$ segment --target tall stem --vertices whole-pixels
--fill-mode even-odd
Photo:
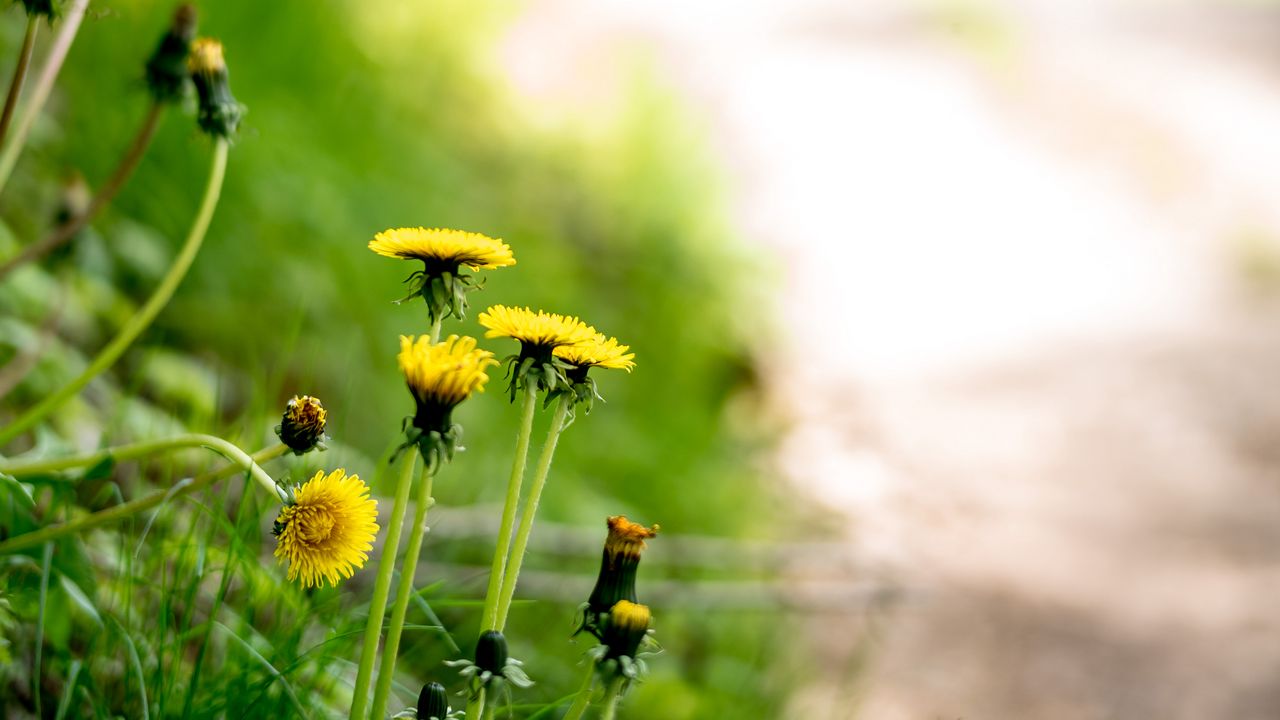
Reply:
[[[525,390],[512,470],[509,481],[489,579],[482,619],[481,631],[498,629],[497,612],[512,537],[512,531],[526,465],[533,420],[537,402],[536,390],[531,387]]]
[[[214,157],[206,189],[195,219],[182,248],[168,272],[146,303],[127,323],[79,376],[48,396],[0,431],[0,447],[6,444],[31,427],[78,392],[96,376],[110,367],[153,320],[168,302],[187,272],[200,248],[216,207],[225,174],[228,149],[227,139],[218,139],[215,146]]]
[[[370,716],[376,719],[385,717],[401,636],[409,602],[414,590],[414,580],[424,537],[427,532],[426,521],[428,509],[433,505],[432,488],[435,470],[424,463],[419,483],[413,522],[409,530],[409,541],[402,564],[399,585],[384,645]]]
[[[2,146],[13,116],[13,113],[20,95],[32,54],[39,23],[39,15],[29,15],[23,42],[8,92],[2,114],[0,114],[0,146]]]
[[[573,400],[572,393],[564,393],[557,405],[545,442],[541,451],[528,497],[526,501],[509,562],[502,584],[496,620],[498,631],[504,630],[524,557],[532,531],[541,495],[547,480],[557,444]]]
[[[413,472],[418,453],[415,449],[411,449],[405,455],[396,487],[392,511],[379,562],[379,567],[371,601],[357,676],[353,692],[353,698],[349,716],[350,720],[364,720],[369,699],[368,690],[378,646],[384,616],[410,490]]]
[[[208,447],[232,461],[232,466],[197,476],[189,482],[168,489],[158,490],[141,498],[63,523],[13,537],[0,543],[0,556],[19,551],[62,537],[123,520],[160,505],[169,499],[175,499],[202,489],[238,470],[249,472],[260,485],[271,488],[273,498],[279,499],[278,491],[273,480],[259,467],[259,463],[281,455],[287,449],[282,445],[277,445],[250,456],[229,442],[209,436],[192,436],[206,439],[200,445]],[[2,471],[14,475],[20,474],[7,469]]]
[[[601,720],[614,720],[618,704],[620,699],[624,677],[619,674],[610,684],[606,694],[607,700],[601,715]]]
[[[105,181],[94,195],[88,207],[82,212],[68,219],[39,241],[27,246],[17,255],[0,265],[0,280],[23,264],[39,259],[72,239],[119,193],[138,165],[152,141],[166,105],[160,102],[153,102],[129,147],[110,177]]]
[[[22,150],[30,130],[48,98],[68,52],[74,40],[90,0],[70,0],[63,15],[61,26],[50,48],[48,56],[28,102],[14,127],[14,135],[0,153],[0,192],[4,188]]]
[[[587,666],[587,672],[582,684],[572,704],[562,720],[580,720],[590,703],[590,698],[593,687],[595,675],[595,664],[589,662]]]

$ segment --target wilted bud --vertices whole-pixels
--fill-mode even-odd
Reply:
[[[296,454],[300,455],[317,448],[324,450],[323,442],[325,438],[326,412],[318,398],[310,396],[296,396],[288,402],[280,424],[275,429],[281,441]]]
[[[200,38],[193,43],[188,61],[188,68],[197,91],[198,98],[197,119],[199,126],[206,132],[216,137],[229,138],[233,135],[243,114],[243,109],[231,93],[229,86],[229,77],[221,43],[211,38]]]
[[[424,685],[420,693],[418,705],[418,720],[445,720],[450,712],[446,688],[438,682],[430,682]]]
[[[646,539],[656,536],[660,528],[656,525],[648,527],[630,521],[624,516],[607,517],[608,534],[602,554],[601,568],[594,588],[589,598],[585,623],[586,628],[597,634],[592,617],[607,613],[618,601],[625,600],[635,603],[637,599],[635,584],[638,567]]]
[[[186,82],[191,75],[187,65],[192,43],[195,37],[197,16],[195,8],[189,4],[183,4],[176,9],[171,26],[162,37],[158,45],[146,64],[146,75],[148,88],[156,102],[174,102],[182,97]]]
[[[622,600],[615,604],[608,614],[601,640],[603,645],[607,647],[606,659],[623,657],[634,658],[647,634],[651,620],[651,610],[644,605]]]
[[[502,633],[494,630],[490,630],[483,633],[478,640],[475,653],[475,664],[481,672],[488,672],[498,676],[502,676],[509,657],[506,639]]]

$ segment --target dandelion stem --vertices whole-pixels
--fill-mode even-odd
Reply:
[[[465,715],[465,720],[480,720],[486,704],[486,693],[482,687],[474,698],[469,699]]]
[[[0,192],[5,187],[36,118],[46,102],[87,9],[90,0],[71,0],[65,11],[61,26],[50,48],[48,56],[34,87],[30,98],[14,127],[14,135],[0,153]]]
[[[534,414],[537,403],[537,393],[532,386],[525,390],[520,427],[518,433],[512,470],[508,485],[486,596],[481,631],[498,629],[497,614],[512,536],[512,530],[526,464]]]
[[[87,209],[65,221],[38,242],[28,245],[17,255],[0,265],[0,280],[25,263],[38,260],[72,239],[111,202],[131,176],[151,143],[166,106],[163,102],[153,102],[127,151],[111,175],[94,195]]]
[[[42,543],[125,519],[160,505],[166,501],[198,491],[238,471],[248,471],[258,483],[271,489],[274,498],[280,498],[275,483],[258,465],[284,453],[287,448],[282,445],[276,445],[258,452],[251,456],[233,444],[216,437],[203,435],[183,437],[200,438],[201,442],[188,444],[187,447],[204,446],[232,461],[232,465],[213,472],[206,473],[168,489],[162,489],[140,498],[57,525],[48,526],[35,531],[18,535],[0,543],[0,555],[14,553]],[[34,465],[0,469],[4,473],[17,476],[36,474],[41,471],[28,471]],[[101,454],[96,454],[82,458],[94,458]]]
[[[12,119],[13,113],[23,85],[34,47],[34,43],[39,24],[39,15],[29,15],[23,42],[8,92],[2,114],[0,114],[0,146],[2,146]]]
[[[572,393],[564,393],[558,403],[541,452],[520,522],[506,573],[503,579],[496,619],[497,629],[503,630],[513,600],[517,582],[533,527],[541,495],[546,483],[559,437],[564,427],[573,399]]]
[[[399,584],[383,650],[370,716],[374,718],[384,718],[387,706],[402,632],[409,602],[414,590],[414,580],[423,540],[428,531],[426,520],[428,510],[434,503],[432,488],[435,470],[425,463],[420,476],[413,523],[409,530],[409,539],[402,565]]]
[[[215,146],[213,162],[204,195],[195,219],[182,248],[170,269],[146,303],[125,325],[79,376],[50,395],[0,431],[0,447],[6,444],[31,427],[78,392],[96,376],[112,366],[137,337],[146,329],[168,302],[188,270],[200,248],[216,207],[225,173],[228,149],[227,139],[218,139]]]
[[[430,333],[430,340],[433,345],[439,342],[439,338],[441,331],[442,318],[438,314],[432,322]],[[4,277],[1,273],[0,277]]]
[[[368,690],[377,650],[404,519],[406,511],[414,467],[418,456],[416,449],[412,449],[405,454],[395,492],[394,502],[380,557],[378,573],[369,607],[369,613],[349,717],[352,720],[364,720],[369,699]]]
[[[601,715],[601,720],[613,720],[616,714],[616,710],[620,699],[624,680],[623,676],[619,675],[610,684],[606,694],[607,700]]]
[[[594,683],[595,675],[595,664],[589,663],[587,667],[587,671],[582,684],[575,698],[573,703],[562,719],[563,720],[580,720],[590,703],[590,698]]]

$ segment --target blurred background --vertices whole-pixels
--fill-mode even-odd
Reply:
[[[637,372],[601,377],[605,403],[564,435],[542,515],[511,636],[538,682],[528,702],[551,702],[574,686],[581,647],[565,643],[573,608],[589,590],[606,514],[663,524],[641,568],[641,598],[653,605],[665,651],[622,715],[667,718],[1273,718],[1280,714],[1280,443],[1280,205],[1280,5],[1258,0],[714,1],[545,0],[541,2],[224,0],[201,3],[201,32],[224,40],[234,91],[249,109],[210,238],[176,298],[122,364],[37,436],[38,449],[88,448],[190,428],[219,431],[256,448],[292,393],[318,394],[330,410],[333,450],[295,462],[294,477],[339,464],[378,479],[409,403],[394,363],[397,334],[424,330],[421,308],[392,305],[407,269],[364,248],[373,232],[396,225],[458,226],[505,238],[520,265],[491,273],[461,331],[480,334],[473,314],[497,301],[577,314],[635,348]],[[193,210],[210,153],[187,115],[171,112],[132,184],[75,249],[0,286],[7,359],[41,356],[0,405],[8,416],[75,374],[164,271]],[[4,256],[46,228],[68,175],[105,178],[146,108],[140,66],[173,3],[103,0],[93,4],[46,115],[0,204]],[[460,413],[469,450],[451,467],[427,552],[442,621],[466,647],[483,576],[516,414],[495,385]],[[406,636],[418,683],[453,655],[433,635]],[[15,9],[3,16],[4,48],[17,48],[23,21]],[[51,648],[55,666],[76,652]]]

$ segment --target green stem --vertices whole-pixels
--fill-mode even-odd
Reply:
[[[557,405],[538,463],[519,526],[506,573],[503,579],[496,619],[497,628],[500,632],[504,629],[527,547],[532,532],[541,495],[547,480],[559,437],[566,421],[573,399],[572,393],[564,393]]]
[[[210,436],[187,436],[193,438],[202,438],[203,442],[192,444],[206,447],[224,456],[234,464],[230,467],[197,476],[184,485],[157,491],[141,498],[63,523],[13,537],[0,543],[0,555],[16,552],[67,535],[77,533],[125,519],[160,505],[170,499],[174,499],[202,489],[238,470],[249,472],[262,486],[271,488],[273,497],[279,499],[278,489],[274,482],[260,467],[260,463],[283,454],[286,448],[282,445],[273,446],[250,456],[234,445],[222,439]],[[8,474],[20,474],[10,470],[1,470]],[[99,457],[95,455],[81,458]]]
[[[512,531],[526,464],[534,414],[537,403],[537,395],[533,387],[525,390],[521,419],[516,444],[514,461],[509,481],[487,590],[482,618],[482,631],[498,629],[497,612],[512,536]]]
[[[607,700],[601,715],[601,720],[613,720],[616,714],[617,706],[620,700],[624,677],[620,675],[612,681],[606,694]]]
[[[369,699],[368,690],[380,636],[405,514],[418,452],[412,449],[406,453],[396,487],[392,511],[379,562],[378,573],[369,607],[369,613],[349,717],[352,720],[364,720]]]
[[[74,40],[90,0],[71,0],[64,12],[61,26],[50,48],[48,56],[28,102],[14,127],[14,134],[10,142],[5,145],[0,153],[0,192],[4,188],[22,150],[28,134],[48,98],[68,52]]]
[[[39,24],[39,15],[29,15],[23,42],[8,92],[2,114],[0,114],[0,146],[2,146],[13,116],[14,111],[25,79],[34,47],[34,43]]]
[[[31,427],[78,392],[96,376],[110,367],[167,304],[189,268],[199,250],[217,204],[226,168],[228,144],[224,138],[216,141],[213,163],[203,199],[183,247],[168,272],[147,302],[120,330],[113,339],[78,377],[51,394],[0,431],[0,447],[6,444]]]
[[[82,212],[73,216],[55,228],[40,241],[26,246],[21,252],[0,265],[0,280],[24,264],[39,259],[72,239],[117,195],[134,171],[151,143],[167,104],[160,102],[153,102],[130,146],[111,175],[95,193],[88,207]]]
[[[483,720],[491,720],[495,717],[498,703],[494,702],[495,703],[489,703],[485,708],[483,715]]]
[[[562,720],[580,720],[590,703],[590,696],[593,688],[595,675],[595,667],[594,663],[588,663],[586,675],[582,684],[572,704]]]
[[[442,317],[437,316],[431,325],[430,334],[430,339],[432,344],[438,343],[441,331]]]
[[[413,522],[409,530],[409,541],[402,564],[399,584],[385,641],[370,716],[374,718],[383,718],[387,707],[401,636],[409,602],[414,590],[414,580],[424,537],[428,531],[426,521],[428,509],[433,505],[432,488],[435,470],[424,463],[419,483]]]
[[[466,720],[480,720],[482,714],[486,705],[486,693],[482,688],[475,698],[468,701],[465,717]]]

